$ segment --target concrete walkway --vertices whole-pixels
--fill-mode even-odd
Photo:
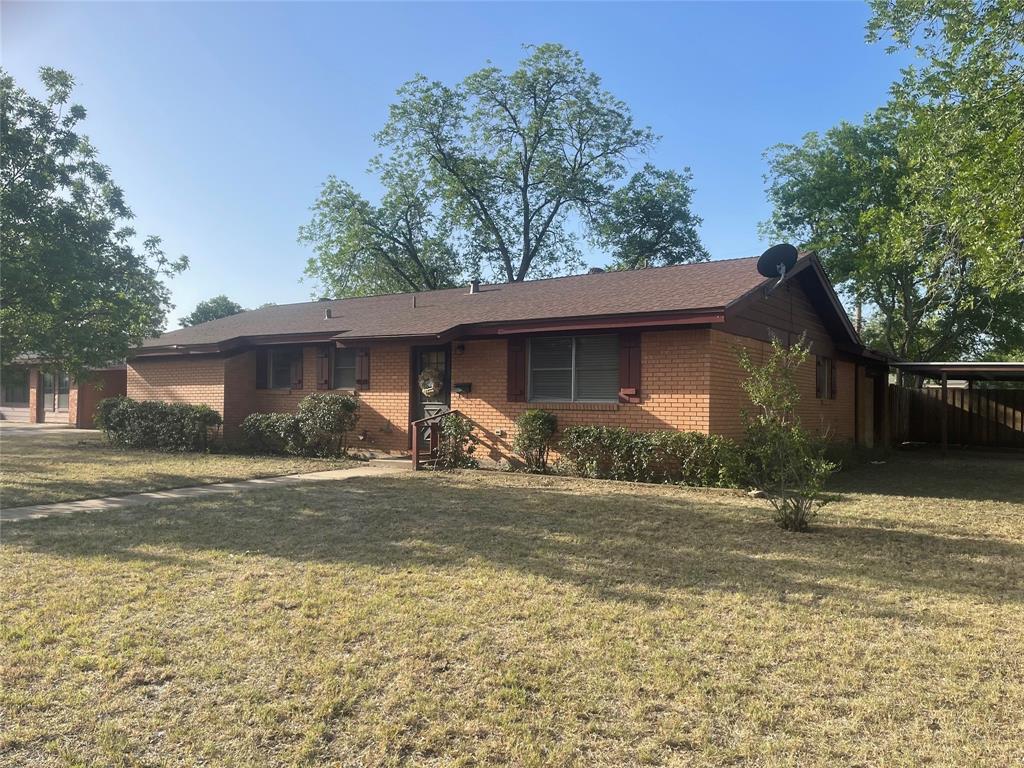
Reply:
[[[212,484],[117,496],[36,505],[0,510],[0,524],[76,513],[129,508],[162,501],[184,500],[237,492],[271,488],[309,482],[340,480],[393,474],[411,470],[411,462],[389,460],[375,461],[356,467],[299,474]]]

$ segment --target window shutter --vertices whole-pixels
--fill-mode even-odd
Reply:
[[[816,398],[821,399],[823,396],[822,378],[823,374],[823,362],[820,356],[815,356],[816,370],[815,374],[816,390]]]
[[[291,389],[301,390],[303,387],[303,350],[299,349],[296,355],[293,357],[291,365]]]
[[[522,402],[526,400],[526,364],[525,341],[521,339],[509,339],[507,343],[507,402]]]
[[[356,364],[355,378],[356,390],[366,391],[370,389],[370,354],[368,349],[361,349],[356,352],[355,362]]]
[[[619,343],[619,403],[640,403],[641,374],[641,335],[638,331],[620,334]]]
[[[835,359],[831,358],[828,360],[829,368],[829,399],[835,399],[837,392],[836,369]]]
[[[330,388],[330,348],[325,347],[317,350],[317,390],[326,390]]]
[[[269,353],[264,350],[260,350],[255,353],[256,363],[256,389],[265,389],[269,388],[269,377],[268,373],[269,367]]]

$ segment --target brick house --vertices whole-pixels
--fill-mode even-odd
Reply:
[[[24,360],[4,368],[0,376],[0,420],[13,422],[36,423],[57,423],[79,428],[92,428],[96,404],[103,398],[125,394],[127,390],[127,376],[124,364],[91,371],[87,380],[78,381],[64,372],[47,372],[35,361]]]
[[[170,332],[145,342],[129,360],[127,389],[132,398],[208,404],[224,416],[226,440],[237,438],[240,420],[252,412],[291,411],[311,391],[356,391],[361,401],[358,437],[364,448],[397,453],[411,449],[411,421],[452,408],[472,419],[491,459],[509,455],[517,415],[534,406],[556,412],[561,427],[573,424],[619,425],[639,430],[676,429],[739,436],[744,402],[736,349],[762,355],[773,336],[792,342],[806,331],[813,354],[801,377],[803,424],[841,439],[872,445],[882,421],[873,404],[885,390],[884,365],[866,352],[815,256],[803,254],[783,284],[769,292],[772,282],[758,274],[754,257],[624,272],[608,272],[527,282],[273,306]],[[437,377],[437,391],[425,395],[420,376]]]

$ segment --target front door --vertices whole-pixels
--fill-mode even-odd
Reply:
[[[413,419],[417,420],[442,414],[450,410],[450,345],[415,348],[413,356]],[[420,444],[425,444],[429,437],[429,431],[425,428],[419,431]]]
[[[56,414],[66,414],[69,406],[70,378],[67,373],[62,372],[58,373],[43,373],[43,387],[42,408],[44,420],[59,420]]]

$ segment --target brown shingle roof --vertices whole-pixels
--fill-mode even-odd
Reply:
[[[167,333],[143,343],[143,348],[219,344],[238,338],[300,334],[329,334],[351,339],[438,336],[460,326],[556,319],[721,309],[767,281],[756,270],[756,257],[631,271],[608,272],[507,284],[483,285],[477,294],[469,294],[466,287],[411,294],[401,294],[279,305],[246,312]],[[330,309],[332,317],[325,318],[325,309]]]

